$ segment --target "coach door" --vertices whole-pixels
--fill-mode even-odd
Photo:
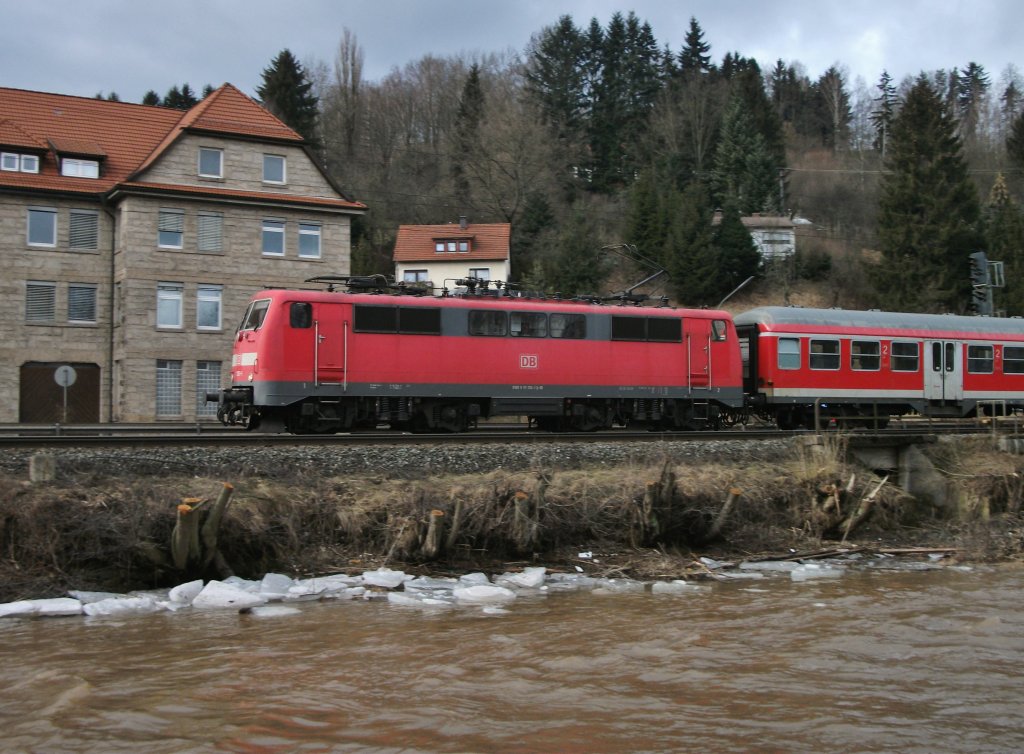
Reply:
[[[317,385],[346,385],[347,351],[349,328],[349,323],[345,313],[346,307],[340,304],[316,303],[313,308],[313,327],[315,336],[314,359],[315,380]]]
[[[960,355],[962,348],[960,343],[953,341],[936,341],[926,341],[926,350],[925,398],[934,401],[959,401],[963,399],[963,379],[962,362]]]

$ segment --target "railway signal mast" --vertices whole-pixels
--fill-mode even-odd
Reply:
[[[1005,287],[1003,261],[988,261],[985,252],[979,251],[970,254],[970,271],[972,287],[971,304],[976,314],[980,316],[1002,316],[1003,312],[998,312],[994,309],[993,296],[993,289]]]

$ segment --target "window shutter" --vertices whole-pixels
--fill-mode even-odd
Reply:
[[[71,248],[80,249],[98,249],[98,217],[97,213],[71,211],[69,225],[69,244]]]
[[[68,320],[74,322],[96,322],[96,288],[92,286],[70,285],[68,289]]]
[[[183,233],[184,227],[184,214],[179,212],[159,211],[158,230],[162,232]]]
[[[35,322],[52,322],[55,318],[55,296],[56,288],[54,283],[28,283],[26,290],[26,321]]]
[[[217,252],[222,251],[222,215],[200,214],[198,217],[198,251]]]

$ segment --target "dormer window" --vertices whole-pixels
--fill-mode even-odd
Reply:
[[[199,177],[212,178],[223,178],[223,151],[219,149],[199,147],[198,168]]]
[[[2,152],[0,155],[0,170],[14,172],[39,173],[39,157],[35,155],[15,153],[13,152]]]
[[[285,157],[280,155],[263,154],[263,183],[284,184],[286,181],[286,164]]]
[[[470,239],[435,239],[435,253],[468,253],[470,250]]]
[[[69,177],[78,177],[95,179],[99,177],[99,162],[94,160],[64,157],[61,161],[61,175]]]

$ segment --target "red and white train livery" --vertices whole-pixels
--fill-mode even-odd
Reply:
[[[931,416],[968,416],[979,410],[1002,412],[1024,407],[1024,320],[983,317],[780,307],[766,307],[749,310],[735,318],[744,364],[743,384],[754,411],[774,418],[781,428],[813,427],[816,412],[821,422],[835,418],[844,423],[874,424],[877,418],[914,412]]]

